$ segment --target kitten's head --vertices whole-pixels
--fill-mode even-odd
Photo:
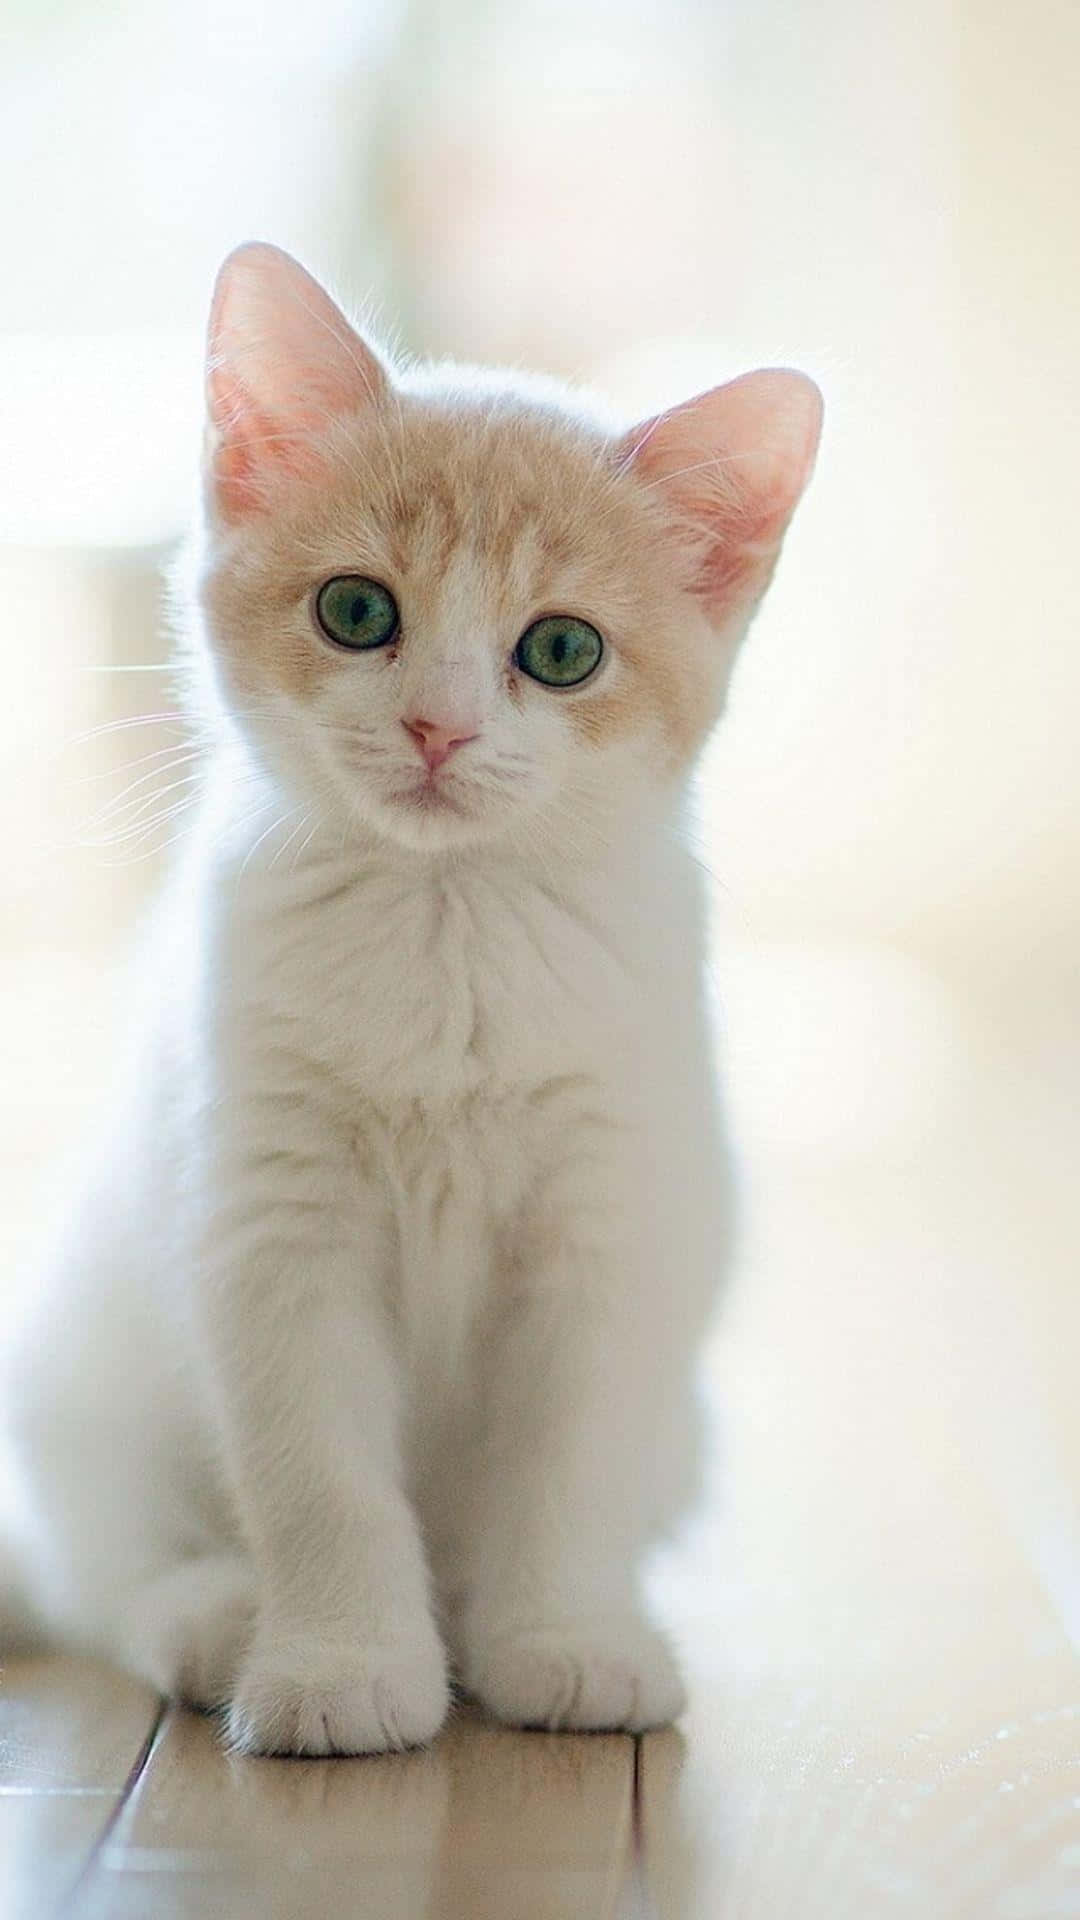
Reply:
[[[620,815],[670,788],[689,767],[720,710],[736,646],[765,587],[816,450],[821,404],[814,384],[791,372],[752,373],[622,434],[608,431],[554,384],[508,380],[459,368],[394,373],[296,262],[270,246],[248,245],[228,258],[217,283],[210,326],[207,540],[200,590],[217,687],[259,756],[299,792],[400,846],[433,853],[522,831],[583,853],[617,829]]]

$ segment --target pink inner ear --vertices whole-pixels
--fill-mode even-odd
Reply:
[[[260,498],[259,476],[272,465],[303,471],[299,445],[292,445],[288,435],[274,433],[274,422],[251,404],[235,384],[217,380],[213,371],[209,377],[211,425],[227,419],[228,426],[218,426],[207,447],[207,464],[213,489],[227,518],[239,517],[257,505]]]
[[[775,558],[787,524],[812,471],[820,430],[822,405],[819,390],[806,376],[783,369],[751,373],[701,395],[632,429],[619,444],[623,462],[648,489],[671,507],[675,519],[695,534],[695,585],[714,613],[720,613],[766,576]]]
[[[207,390],[209,418],[214,437],[210,477],[213,496],[226,517],[239,517],[259,504],[265,482],[281,471],[308,472],[318,465],[319,434],[338,417],[380,402],[389,384],[381,363],[318,283],[290,255],[262,243],[241,247],[224,262],[215,287],[209,324]]]

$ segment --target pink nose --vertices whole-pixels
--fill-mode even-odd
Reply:
[[[476,733],[466,731],[460,726],[437,723],[422,718],[403,721],[404,728],[415,739],[429,771],[433,771],[445,761],[456,747],[476,737]]]

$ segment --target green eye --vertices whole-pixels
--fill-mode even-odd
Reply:
[[[359,650],[371,649],[387,644],[396,634],[399,624],[398,608],[392,594],[378,582],[360,575],[344,575],[327,580],[316,595],[315,610],[319,624],[326,635],[341,646]]]
[[[542,618],[529,627],[518,642],[514,657],[521,670],[537,681],[550,686],[571,686],[583,682],[598,667],[603,651],[603,641],[598,631],[587,622],[570,616],[555,615]]]

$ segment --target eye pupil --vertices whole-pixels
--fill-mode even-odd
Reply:
[[[365,595],[358,595],[353,601],[350,609],[349,616],[354,625],[361,625],[367,614],[369,604]]]
[[[551,647],[551,654],[556,663],[561,665],[565,659],[567,651],[567,642],[565,634],[560,634],[553,641]]]

